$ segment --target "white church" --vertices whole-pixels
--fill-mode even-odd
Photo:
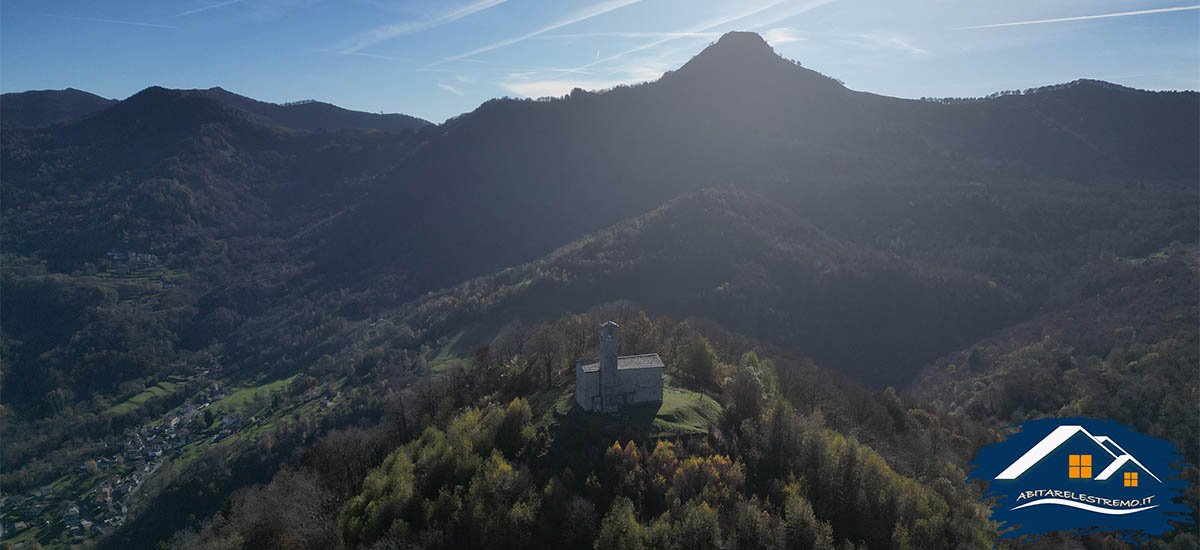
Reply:
[[[600,358],[581,360],[576,364],[576,401],[585,411],[613,413],[628,405],[647,403],[661,403],[663,399],[663,363],[657,353],[637,355],[618,356],[619,340],[619,325],[611,320],[601,325],[599,341]]]

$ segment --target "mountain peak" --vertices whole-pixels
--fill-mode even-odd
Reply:
[[[802,67],[799,63],[781,57],[757,32],[727,32],[676,71],[663,79],[673,80],[685,86],[707,88],[718,94],[744,92],[748,91],[753,94],[794,94],[798,91],[809,94],[836,94],[843,90],[842,86],[833,79]]]
[[[714,43],[710,45],[698,54],[692,61],[705,59],[715,63],[740,63],[750,61],[758,61],[779,59],[778,55],[768,43],[757,33],[746,31],[732,31],[724,34]]]
[[[769,50],[773,52],[771,47],[762,36],[757,33],[750,31],[731,31],[722,35],[713,46],[720,48],[738,48],[745,49],[749,51],[758,50]]]

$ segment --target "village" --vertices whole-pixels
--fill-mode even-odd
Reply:
[[[179,467],[199,455],[199,450],[246,433],[271,422],[269,416],[296,413],[301,406],[312,413],[322,414],[336,403],[342,392],[326,386],[302,387],[292,407],[276,407],[277,400],[269,397],[272,393],[284,390],[290,378],[259,385],[231,387],[221,381],[222,367],[214,362],[195,369],[177,383],[179,387],[204,388],[189,396],[180,404],[135,428],[100,444],[101,451],[79,464],[72,473],[25,495],[4,495],[0,500],[3,516],[0,522],[0,539],[14,548],[33,548],[32,541],[60,540],[64,533],[73,542],[94,540],[119,528],[147,495],[147,482]]]
[[[10,539],[31,528],[47,529],[51,532],[67,531],[74,537],[87,538],[94,531],[109,532],[122,524],[132,499],[145,482],[174,457],[180,455],[184,446],[200,437],[207,437],[216,440],[229,435],[237,426],[240,420],[237,416],[228,416],[208,427],[205,422],[213,418],[212,414],[204,415],[206,408],[226,397],[218,382],[212,382],[208,389],[196,396],[193,400],[167,412],[162,417],[129,432],[122,438],[102,444],[107,452],[79,465],[75,478],[92,484],[79,496],[62,494],[79,485],[62,479],[55,483],[43,486],[32,494],[20,496],[6,495],[1,506],[4,510],[4,539]]]

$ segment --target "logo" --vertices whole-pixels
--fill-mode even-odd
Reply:
[[[987,498],[993,499],[993,519],[1001,524],[1003,539],[1063,530],[1080,532],[1109,531],[1139,532],[1143,535],[1161,535],[1174,529],[1172,523],[1189,524],[1191,516],[1189,506],[1175,500],[1187,490],[1188,483],[1178,478],[1183,457],[1171,443],[1140,434],[1128,427],[1109,421],[1076,418],[1036,420],[1017,425],[1020,431],[1012,434],[1003,442],[983,448],[972,464],[972,481],[988,483]]]

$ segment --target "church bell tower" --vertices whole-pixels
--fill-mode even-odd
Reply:
[[[605,411],[615,411],[619,405],[617,395],[620,384],[618,376],[617,365],[619,342],[619,325],[611,320],[600,325],[599,354],[599,369],[601,396],[601,408]]]

